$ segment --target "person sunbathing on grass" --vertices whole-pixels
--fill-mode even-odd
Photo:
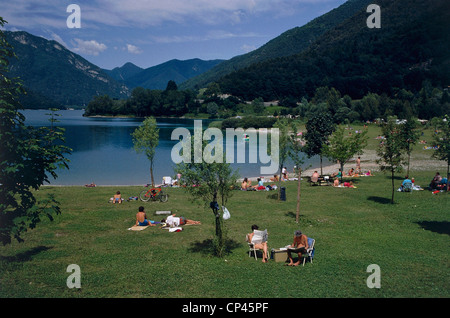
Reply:
[[[336,177],[335,176],[333,186],[335,187],[339,187],[339,179]]]
[[[146,213],[143,206],[140,206],[136,215],[136,226],[156,226],[155,223],[157,222],[152,221],[147,219]]]
[[[344,187],[352,188],[356,188],[355,187],[352,181],[348,182],[344,182]]]
[[[123,199],[122,199],[120,191],[117,191],[115,195],[113,197],[113,204],[118,203],[120,203],[118,204],[122,203]]]
[[[188,219],[184,217],[176,217],[176,214],[173,214],[162,220],[161,222],[171,227],[175,227],[183,225],[194,225],[201,224],[201,222]]]

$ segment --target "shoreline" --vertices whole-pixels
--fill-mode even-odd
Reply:
[[[446,164],[442,161],[434,159],[412,158],[410,164],[410,170],[415,171],[439,171],[444,169]],[[378,157],[374,151],[368,151],[365,154],[361,155],[361,170],[366,173],[369,169],[373,173],[380,173],[379,165],[376,162]],[[328,175],[338,172],[340,168],[340,164],[336,163],[327,163],[322,166],[323,174]],[[253,175],[248,176],[242,173],[241,172],[241,177],[237,179],[237,182],[241,183],[245,177],[246,177],[253,182],[257,182],[257,178],[263,178],[265,182],[271,182],[270,179],[274,175],[261,175],[257,176]],[[312,175],[314,171],[320,172],[320,166],[310,166],[302,170],[301,177],[308,177]],[[125,184],[121,185],[115,184],[112,185],[100,184],[95,187],[140,187],[145,188],[147,184]],[[85,184],[62,185],[60,184],[44,184],[43,187],[85,187]],[[347,171],[351,168],[356,168],[356,156],[344,165],[344,170]],[[297,178],[293,171],[292,172],[293,167],[288,167],[288,178]],[[154,186],[159,186],[163,184],[157,184]]]

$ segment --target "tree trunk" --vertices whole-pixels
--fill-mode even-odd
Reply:
[[[410,172],[410,155],[411,153],[409,149],[409,144],[408,147],[408,161],[407,170],[407,174],[406,174],[409,178]]]
[[[220,209],[217,202],[217,193],[215,193],[213,198],[213,202],[209,203],[215,217],[216,236],[215,243],[213,243],[216,256],[221,257],[223,256],[223,253],[225,245],[224,240],[222,228],[222,218],[220,214]]]
[[[320,166],[321,174],[319,175],[323,176],[322,161],[322,154],[320,154]]]
[[[445,190],[450,191],[450,161],[448,161],[447,170],[447,189]]]
[[[391,170],[391,175],[392,187],[392,191],[391,204],[394,204],[394,195],[395,191],[394,180],[394,170]]]
[[[282,172],[282,168],[284,163],[280,165],[279,170],[280,168],[280,173],[278,183],[278,201],[281,201],[281,184]]]
[[[299,216],[300,204],[301,186],[301,168],[299,168],[298,171],[298,178],[297,195],[297,199],[296,216],[296,223],[299,223]]]
[[[217,193],[215,193],[213,198],[213,202],[211,202],[211,208],[215,217],[216,235],[218,239],[221,239],[222,235],[222,230],[221,226],[220,213],[217,201]]]
[[[151,161],[150,166],[151,182],[153,188],[155,184],[154,182],[153,169],[153,164]]]

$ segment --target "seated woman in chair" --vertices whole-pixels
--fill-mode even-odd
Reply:
[[[262,262],[265,263],[266,263],[268,259],[267,254],[268,256],[267,251],[268,249],[267,242],[263,242],[259,243],[255,243],[254,246],[255,249],[261,249],[263,252],[263,257]],[[252,240],[254,235],[254,231],[259,229],[260,228],[256,225],[252,225],[251,230],[252,228],[252,233],[247,234],[246,239],[248,243],[252,243]]]

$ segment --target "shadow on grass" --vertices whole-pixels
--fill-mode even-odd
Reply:
[[[405,176],[394,176],[394,180],[402,180],[402,182],[405,178]],[[389,180],[393,179],[392,178],[390,175],[386,175],[385,178]],[[406,175],[406,172],[405,173]]]
[[[391,199],[383,197],[374,196],[370,196],[366,199],[377,203],[386,204],[391,204]]]
[[[289,218],[293,218],[295,221],[296,217],[296,213],[292,211],[289,211],[285,213],[285,216]],[[305,215],[299,214],[299,218],[305,217]]]
[[[439,234],[445,234],[450,235],[450,222],[446,221],[422,221],[418,222],[415,222],[424,229],[427,230],[438,233]]]
[[[200,253],[204,255],[213,255],[214,253],[214,246],[213,239],[205,239],[205,240],[201,242],[197,241],[192,243],[190,249],[189,247],[189,252]],[[234,249],[239,248],[243,245],[242,244],[231,239],[227,239],[225,242],[225,254],[231,254]]]
[[[13,256],[0,256],[0,260],[12,263],[15,262],[20,262],[18,263],[24,262],[31,261],[34,255],[36,255],[44,251],[46,251],[52,248],[53,247],[41,246],[37,246],[27,251],[20,253],[17,254]]]

